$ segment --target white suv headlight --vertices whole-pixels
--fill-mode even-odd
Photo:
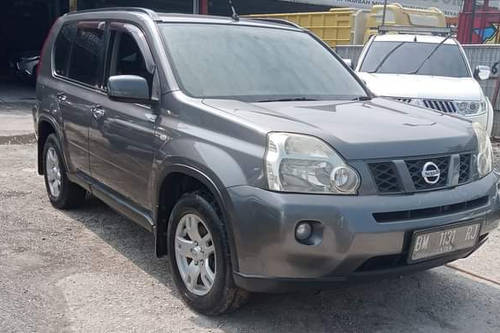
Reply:
[[[360,183],[359,174],[352,168],[327,144],[318,138],[306,135],[276,132],[268,134],[268,139],[266,157],[266,170],[269,189],[277,191],[289,192],[312,193],[341,194],[356,194]]]
[[[471,116],[481,114],[485,112],[487,112],[487,103],[486,98],[483,97],[480,101],[456,101],[455,104],[457,108],[457,113],[464,116]]]
[[[493,155],[491,142],[489,136],[480,124],[474,121],[473,125],[474,131],[475,131],[478,143],[478,151],[476,165],[477,163],[477,169],[480,177],[483,177],[490,173],[492,170]]]

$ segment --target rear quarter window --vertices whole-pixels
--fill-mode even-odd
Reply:
[[[88,85],[97,87],[99,84],[99,76],[101,68],[104,46],[105,22],[85,21],[77,23],[77,29],[71,52],[68,76],[70,78]]]
[[[54,69],[55,73],[61,76],[68,76],[69,55],[71,50],[72,43],[76,35],[77,26],[75,22],[65,24],[60,31],[57,37],[54,48]]]

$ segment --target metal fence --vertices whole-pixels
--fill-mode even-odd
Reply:
[[[500,68],[498,68],[500,60],[500,45],[496,44],[494,45],[464,45],[464,49],[473,70],[477,65],[488,65],[492,70],[492,77],[488,80],[479,82],[485,94],[489,97],[491,101],[495,100],[494,92],[499,78],[499,74]],[[500,99],[497,95],[495,108],[496,112],[500,110]],[[500,118],[500,116],[497,112],[496,119]]]
[[[338,55],[342,58],[347,59],[351,59],[354,65],[355,64],[356,64],[360,56],[363,46],[361,45],[343,45],[341,46],[336,46],[334,49]]]

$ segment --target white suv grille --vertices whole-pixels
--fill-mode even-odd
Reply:
[[[403,98],[394,98],[398,101],[404,103],[422,106],[446,113],[457,113],[458,109],[454,101],[448,100],[423,99]]]
[[[426,107],[443,112],[450,113],[456,113],[457,111],[457,107],[456,107],[454,102],[449,100],[434,100],[424,99],[423,102]]]

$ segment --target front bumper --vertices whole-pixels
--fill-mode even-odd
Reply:
[[[231,201],[230,214],[237,260],[234,275],[235,283],[245,289],[252,291],[269,291],[292,285],[300,284],[308,286],[343,281],[365,277],[402,273],[434,267],[470,255],[476,248],[466,250],[433,260],[411,265],[405,264],[412,232],[416,230],[476,219],[482,222],[480,244],[486,240],[486,235],[498,226],[500,203],[497,174],[492,173],[480,180],[451,189],[407,195],[337,196],[277,193],[247,186],[227,188]],[[443,214],[402,221],[376,222],[373,213],[412,210],[467,202],[487,196],[488,200],[481,206],[448,214]],[[295,226],[301,221],[314,221],[322,224],[322,241],[316,245],[304,245],[295,239]]]

